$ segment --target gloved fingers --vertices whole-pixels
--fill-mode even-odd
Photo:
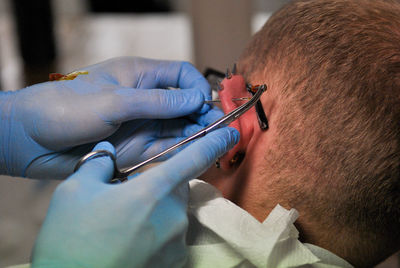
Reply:
[[[151,64],[152,61],[153,67],[148,68],[150,69],[147,73],[143,74],[141,81],[137,84],[138,88],[149,88],[149,84],[150,85],[155,82],[157,84],[153,87],[166,88],[170,87],[177,88],[186,89],[193,88],[202,92],[205,97],[210,96],[211,92],[210,86],[207,81],[203,76],[193,65],[188,62],[178,61],[162,61],[146,60]]]
[[[210,96],[210,87],[207,81],[203,76],[193,65],[188,62],[180,61],[173,61],[157,60],[138,57],[118,57],[84,68],[89,71],[89,76],[78,76],[77,79],[83,79],[92,81],[90,78],[97,80],[102,79],[109,82],[123,86],[143,89],[154,88],[167,88],[169,87],[185,89],[194,88],[202,92],[204,96]]]
[[[108,182],[113,178],[114,172],[114,164],[112,160],[109,156],[101,156],[103,157],[98,157],[90,159],[83,164],[69,179],[73,179],[82,180],[86,182],[104,182],[104,183]],[[93,151],[100,150],[105,150],[111,152],[115,157],[115,148],[108,142],[101,142],[93,148]]]
[[[140,132],[149,137],[153,137],[153,133],[152,129],[156,129],[157,124],[156,120],[151,120],[145,119],[147,120],[134,120],[121,124],[117,131],[110,136],[106,140],[115,146],[117,150],[117,154],[119,153],[119,149],[129,143],[133,140],[137,138]],[[136,146],[135,150],[140,151]]]
[[[163,120],[135,120],[122,124],[118,131],[106,140],[115,146],[117,153],[117,162],[119,168],[126,168],[145,160],[172,146],[203,128],[189,120],[184,118],[179,119]],[[173,152],[157,160],[160,161],[167,159],[177,152]]]
[[[142,155],[144,159],[143,160],[153,156],[174,145],[187,138],[185,137],[176,137],[172,138],[164,138],[156,140],[152,145],[152,146],[147,149]],[[192,143],[195,141],[193,141],[181,146],[173,151],[158,158],[155,162],[165,161],[181,151]]]
[[[133,120],[123,124],[120,127],[116,132],[107,139],[109,141],[117,147],[122,144],[126,144],[130,142],[130,140],[137,139],[140,135],[145,139],[149,140],[153,140],[157,138],[180,137],[186,137],[191,135],[205,127],[197,124],[190,120],[186,118],[180,118],[178,119],[147,120]],[[120,152],[117,150],[118,154]]]
[[[117,158],[118,166],[122,168],[126,168],[145,160],[156,155],[166,149],[176,144],[187,137],[172,137],[170,138],[163,138],[157,139],[151,142],[147,142],[146,144],[142,144],[136,143],[133,139],[133,142],[125,144],[123,147],[118,148]],[[165,161],[177,153],[190,144],[188,143],[167,154],[160,157],[153,161],[156,162]],[[141,147],[140,152],[138,147]]]
[[[104,120],[116,123],[120,123],[135,119],[163,119],[174,118],[188,115],[200,110],[204,102],[204,97],[200,91],[196,89],[178,90],[150,89],[146,90],[142,89],[120,88],[115,91],[116,97],[115,95],[113,107],[110,111],[102,113],[106,115]]]
[[[203,76],[193,65],[188,62],[176,61],[152,61],[147,59],[148,64],[153,65],[148,72],[145,71],[137,85],[138,88],[152,88],[156,87],[161,88],[166,88],[171,87],[176,88],[180,88],[185,90],[190,89],[194,89],[201,92],[203,95],[204,99],[211,99],[211,90],[207,80]],[[201,113],[205,112],[209,109],[209,105],[202,105]],[[157,84],[153,87],[150,87],[153,83]]]
[[[203,114],[193,114],[189,115],[189,118],[193,121],[202,126],[207,126],[213,123],[217,120],[224,116],[224,112],[218,108],[216,107],[214,107],[207,112]]]
[[[77,146],[69,150],[60,152],[53,152],[48,154],[44,154],[34,159],[26,168],[24,176],[29,178],[42,179],[47,179],[58,180],[65,179],[72,174],[75,166],[79,159],[84,155],[91,151],[94,145],[92,144],[84,144],[86,145]]]
[[[142,174],[141,172],[137,172],[133,174],[128,176],[127,178],[129,180],[127,181],[132,180],[133,180],[137,177]]]
[[[194,123],[190,120],[183,118],[179,119],[167,120],[158,120],[159,125],[160,129],[158,133],[157,137],[161,138],[172,137],[187,137],[199,131],[205,127],[202,126]]]
[[[239,133],[235,128],[225,127],[216,130],[208,134],[168,160],[158,166],[147,171],[133,181],[127,183],[134,189],[141,189],[145,193],[156,199],[162,198],[174,189],[179,184],[189,180],[195,178],[201,174],[214,163],[217,158],[231,149],[239,140]]]

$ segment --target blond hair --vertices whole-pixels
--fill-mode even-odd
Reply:
[[[343,230],[335,236],[323,238],[341,246],[345,256],[351,256],[351,262],[358,266],[368,266],[377,263],[399,248],[400,234],[400,7],[399,1],[379,0],[329,0],[325,1],[303,0],[290,3],[276,13],[254,37],[241,57],[244,73],[247,78],[267,72],[279,73],[281,107],[276,121],[279,134],[274,142],[276,147],[266,153],[266,165],[272,166],[275,171],[273,183],[282,199],[286,199],[292,207],[306,210],[310,217],[330,230]],[[343,243],[336,243],[335,239],[341,239]]]

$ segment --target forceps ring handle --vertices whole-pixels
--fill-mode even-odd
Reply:
[[[113,179],[109,182],[114,183],[119,182],[123,182],[127,180],[127,177],[122,173],[118,170],[115,156],[110,152],[106,150],[97,150],[87,154],[79,160],[75,166],[74,171],[75,172],[85,163],[90,160],[95,158],[107,156],[110,157],[113,162],[114,168],[114,172]]]

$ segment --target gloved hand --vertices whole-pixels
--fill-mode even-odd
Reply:
[[[109,157],[101,157],[93,159],[84,164],[77,172],[59,185],[54,194],[45,220],[34,247],[33,254],[33,267],[180,267],[185,261],[186,252],[184,237],[187,226],[186,210],[188,189],[187,182],[204,172],[217,158],[232,148],[239,139],[239,133],[235,129],[226,127],[214,131],[190,145],[168,160],[122,184],[107,184],[113,173],[113,164]],[[97,145],[95,149],[103,149],[113,152],[111,144],[104,142]]]
[[[65,178],[72,173],[74,167],[79,158],[91,150],[96,142],[109,138],[116,146],[120,167],[137,163],[155,152],[159,152],[183,137],[187,137],[202,126],[192,121],[170,123],[166,122],[137,120],[138,119],[161,119],[181,117],[195,112],[206,113],[209,106],[203,104],[204,98],[210,98],[210,89],[208,83],[193,66],[185,62],[161,61],[129,57],[114,59],[82,69],[88,71],[89,75],[81,75],[70,81],[56,81],[37,84],[19,91],[0,95],[0,121],[1,135],[0,174],[5,174],[38,178]],[[163,90],[168,87],[182,88],[182,90]],[[134,139],[135,134],[141,140]],[[124,127],[125,122],[130,123]]]

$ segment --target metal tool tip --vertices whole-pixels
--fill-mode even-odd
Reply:
[[[251,89],[252,89],[252,85],[248,83],[246,85],[246,89],[248,92],[252,92]]]
[[[230,79],[231,79],[232,75],[232,74],[229,68],[227,68],[225,76],[225,78]]]
[[[232,73],[234,76],[237,72],[237,66],[235,62],[232,69]]]

